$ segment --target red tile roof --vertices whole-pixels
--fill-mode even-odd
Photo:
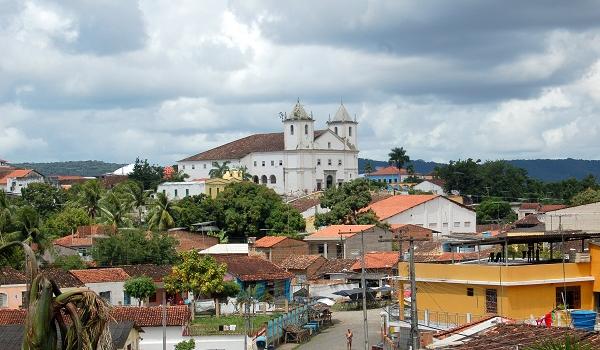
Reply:
[[[53,244],[60,246],[69,248],[74,247],[89,247],[93,246],[93,241],[92,237],[85,237],[81,238],[74,235],[69,235],[53,240]]]
[[[266,236],[259,239],[255,242],[254,247],[259,248],[269,248],[287,239],[289,237],[281,236]]]
[[[152,278],[156,282],[162,282],[163,278],[171,273],[172,269],[172,265],[165,265],[143,264],[139,264],[137,265],[125,265],[121,267],[127,275],[132,277],[145,276]]]
[[[540,207],[540,203],[521,203],[519,210],[538,210]]]
[[[28,279],[25,274],[11,267],[2,267],[0,270],[0,285],[26,284]]]
[[[368,174],[368,176],[375,176],[394,175],[408,175],[408,171],[404,168],[400,169],[394,166],[388,166],[379,169],[373,172]]]
[[[556,204],[552,205],[542,205],[540,209],[539,210],[540,213],[546,213],[546,212],[558,210],[567,208],[569,206],[565,205],[559,204]]]
[[[8,178],[19,178],[24,177],[30,174],[34,170],[30,169],[16,169],[6,174],[1,178],[0,179],[0,185],[6,185],[8,180]]]
[[[311,266],[314,263],[320,261],[318,260],[323,260],[323,264],[325,262],[325,258],[320,255],[290,255],[284,260],[277,264],[281,268],[289,270],[304,270]]]
[[[530,226],[534,226],[542,223],[537,217],[536,215],[532,214],[531,215],[527,215],[521,219],[518,220],[513,223],[514,228],[515,227]]]
[[[41,273],[51,280],[57,284],[59,288],[69,288],[84,287],[85,285],[81,281],[68,271],[66,271],[61,268],[46,268],[41,270]]]
[[[372,209],[380,220],[383,220],[402,212],[439,197],[439,195],[396,195],[374,203],[363,209],[365,211]]]
[[[434,231],[428,228],[423,227],[412,224],[390,224],[390,228],[393,233],[400,235],[400,237],[425,238],[431,238]]]
[[[318,239],[335,239],[346,238],[351,237],[356,234],[370,229],[376,225],[332,225],[319,230],[306,237],[305,240]]]
[[[264,134],[255,134],[228,143],[181,160],[180,161],[222,160],[229,159],[240,159],[251,153],[260,152],[275,152],[284,150],[284,133],[266,133]],[[326,130],[314,130],[314,137],[317,138],[326,132]]]
[[[113,306],[111,309],[111,315],[117,322],[128,321],[132,321],[139,326],[144,327],[158,327],[162,326],[162,307],[160,306],[141,307],[131,306]],[[188,324],[190,320],[190,310],[188,306],[184,305],[178,305],[174,306],[166,306],[166,326],[183,326]]]
[[[188,231],[178,230],[176,231],[169,231],[168,235],[176,239],[178,243],[175,249],[179,252],[183,252],[191,250],[201,250],[206,249],[215,245],[219,243],[219,238]]]
[[[122,268],[99,268],[97,269],[75,270],[70,271],[74,276],[84,283],[92,283],[115,282],[122,282],[126,280],[130,277]]]
[[[316,274],[320,276],[327,274],[338,273],[342,273],[346,271],[351,270],[352,265],[355,263],[356,259],[331,259],[326,261],[322,267],[318,269]]]
[[[290,273],[272,263],[271,262],[256,256],[244,256],[240,255],[236,256],[226,255],[215,255],[214,258],[220,263],[226,263],[228,272],[243,281],[257,281],[280,280],[291,279],[294,275]]]
[[[91,247],[93,244],[93,238],[98,237],[103,237],[115,233],[115,228],[109,225],[101,225],[97,224],[93,225],[79,226],[74,234],[68,235],[57,239],[53,241],[53,244],[68,248],[73,247]]]
[[[320,204],[320,200],[321,200],[320,196],[311,196],[313,197],[300,198],[293,201],[288,204],[290,205],[296,209],[301,213]]]
[[[400,256],[399,252],[396,251],[392,252],[369,252],[365,254],[365,269],[393,269],[397,268],[398,263],[400,260]],[[362,267],[361,261],[357,260],[351,267],[352,270],[360,270]]]
[[[2,308],[0,311],[0,325],[11,325],[24,324],[27,312],[25,309],[10,309]]]

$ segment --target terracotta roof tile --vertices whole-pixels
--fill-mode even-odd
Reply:
[[[11,325],[24,324],[25,319],[27,312],[25,309],[10,309],[2,308],[0,311],[0,325]]]
[[[317,275],[322,276],[326,274],[337,273],[342,273],[346,271],[351,270],[352,265],[355,263],[356,259],[333,259],[326,261],[322,267],[317,270]]]
[[[260,152],[275,152],[284,150],[284,133],[266,133],[264,134],[256,134],[245,137],[192,156],[179,161],[223,160],[228,159],[240,159],[251,153]],[[315,130],[314,137],[316,138],[322,135],[327,130]]]
[[[127,280],[130,276],[121,268],[99,268],[97,269],[75,270],[70,271],[74,276],[84,283],[92,283],[115,282],[121,282]]]
[[[27,284],[27,276],[23,273],[11,267],[2,267],[0,270],[0,285]]]
[[[320,196],[312,196],[314,197],[310,197],[300,198],[288,203],[290,205],[296,209],[301,213],[320,204],[320,200],[321,200]]]
[[[129,306],[113,306],[111,309],[111,315],[117,322],[126,321],[132,321],[140,327],[158,327],[162,326],[162,307],[160,306],[141,307]],[[188,324],[190,319],[190,311],[188,306],[184,305],[179,305],[175,306],[170,306],[166,307],[166,326],[183,326]]]
[[[439,195],[396,195],[372,204],[365,208],[364,211],[371,209],[377,216],[379,220],[383,220],[402,212],[439,197]]]
[[[287,237],[283,236],[266,236],[259,239],[255,242],[254,247],[259,248],[268,248],[273,246],[287,239]]]
[[[76,277],[68,271],[66,271],[61,268],[47,268],[41,270],[41,273],[51,280],[57,283],[60,288],[68,288],[85,287],[84,283],[82,282]]]
[[[351,237],[356,234],[370,229],[374,227],[374,225],[332,225],[319,230],[306,237],[305,240],[320,239],[337,239]]]
[[[89,247],[93,246],[93,237],[78,237],[74,235],[68,235],[54,240],[52,243],[59,246],[71,248],[72,247]]]
[[[518,208],[521,210],[539,210],[540,206],[541,206],[540,203],[521,203],[520,207]]]
[[[365,269],[390,269],[397,268],[398,263],[400,260],[400,256],[399,252],[396,251],[392,252],[369,252],[365,254]],[[351,267],[352,270],[359,270],[363,267],[359,259]]]
[[[543,223],[536,217],[538,216],[531,214],[533,215],[527,215],[521,219],[514,222],[513,226],[517,227],[526,226],[533,226]]]
[[[368,176],[375,176],[394,175],[408,175],[408,171],[404,168],[400,169],[394,166],[389,166],[381,168],[373,172],[368,174]]]
[[[178,231],[169,231],[168,235],[176,239],[178,243],[175,249],[179,252],[183,252],[191,250],[203,250],[213,246],[219,243],[219,238],[188,231],[176,230]]]
[[[406,238],[410,237],[417,238],[427,238],[431,239],[434,231],[428,228],[423,227],[412,224],[390,224],[390,228],[392,232]]]
[[[5,174],[1,179],[0,177],[0,185],[6,185],[9,178],[19,178],[24,177],[30,174],[34,170],[30,169],[15,169],[10,172]]]
[[[125,271],[125,273],[131,277],[146,276],[152,278],[156,282],[162,282],[163,278],[171,273],[172,269],[172,265],[165,265],[143,264],[137,265],[125,265],[120,267]]]
[[[542,205],[540,209],[539,210],[540,213],[546,213],[546,212],[558,210],[567,208],[569,206],[565,205],[559,204],[556,204],[552,205]]]
[[[226,255],[214,255],[215,259],[220,263],[225,263],[227,266],[228,272],[243,281],[283,280],[293,278],[293,274],[290,273],[272,263],[271,262],[256,256],[244,256],[240,255],[236,256]]]
[[[320,255],[290,255],[284,260],[279,263],[278,262],[278,266],[284,269],[293,270],[302,270],[306,269],[314,263],[321,259],[326,260]]]

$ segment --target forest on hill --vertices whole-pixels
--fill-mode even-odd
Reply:
[[[68,175],[91,176],[97,176],[114,171],[126,164],[110,163],[93,160],[87,160],[85,161],[67,161],[59,162],[31,163],[18,163],[10,164],[16,167],[34,169],[42,174],[46,176],[55,175]]]

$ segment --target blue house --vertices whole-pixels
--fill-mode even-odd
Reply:
[[[225,263],[227,267],[226,279],[236,281],[243,291],[249,287],[257,286],[257,292],[259,298],[268,293],[276,300],[286,299],[292,301],[291,282],[294,275],[277,266],[269,261],[256,256],[235,255],[216,255],[215,258],[219,263]]]
[[[387,167],[380,168],[373,172],[368,174],[365,174],[365,178],[378,182],[382,182],[388,184],[387,188],[388,187],[393,188],[397,188],[398,184],[404,182],[410,175],[407,170],[403,168],[399,169],[394,166],[389,166]]]

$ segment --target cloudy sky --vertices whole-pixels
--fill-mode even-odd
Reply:
[[[66,0],[56,1],[0,0],[0,157],[14,162],[99,159],[127,163],[139,156],[163,165],[251,133],[281,131],[279,111],[290,111],[297,98],[312,112],[321,128],[342,100],[359,122],[359,145],[362,157],[385,159],[390,147],[404,146],[412,158],[441,161],[469,157],[487,159],[512,158],[600,158],[600,1],[446,1],[247,1],[180,1]]]

